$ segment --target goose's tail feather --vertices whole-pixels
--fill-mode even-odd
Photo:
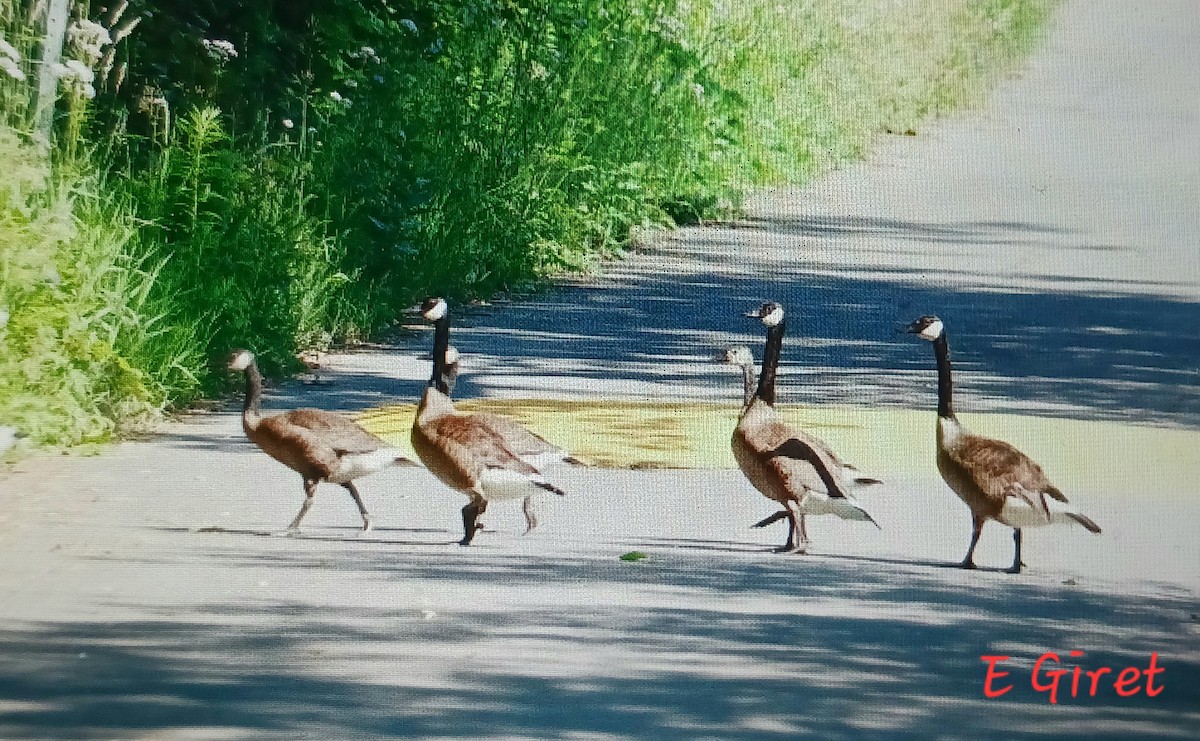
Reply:
[[[542,480],[533,480],[532,482],[535,486],[560,496],[566,496],[566,492],[550,483]]]
[[[1089,531],[1096,534],[1101,533],[1101,528],[1092,520],[1086,516],[1075,512],[1065,512],[1066,516],[1075,521]]]

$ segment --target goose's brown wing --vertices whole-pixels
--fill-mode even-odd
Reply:
[[[471,415],[476,424],[486,427],[503,439],[509,451],[517,456],[531,456],[554,452],[561,452],[560,448],[554,445],[514,420],[498,415],[487,413],[478,413]]]
[[[947,452],[971,479],[990,499],[1001,500],[1018,489],[1030,493],[1045,494],[1065,503],[1066,497],[1051,484],[1041,467],[1029,457],[1007,442],[976,435],[969,435],[952,450]]]
[[[536,473],[536,469],[521,460],[515,452],[509,448],[504,439],[499,433],[470,415],[453,414],[438,418],[427,425],[427,433],[449,458],[454,459],[461,467],[502,468],[525,474]]]
[[[308,478],[323,478],[329,475],[337,461],[338,455],[323,437],[315,432],[293,423],[284,414],[263,419],[255,430],[249,434],[251,440],[272,457]]]
[[[832,474],[835,465],[829,457],[823,455],[824,450],[820,444],[814,444],[807,435],[796,430],[782,421],[774,410],[767,407],[756,407],[755,413],[744,415],[738,431],[767,468],[772,471],[788,490],[794,494],[815,486],[814,477],[820,480],[828,494],[835,497],[846,495]]]
[[[385,441],[369,432],[351,420],[339,414],[323,410],[307,409],[298,409],[281,416],[289,423],[311,433],[340,454],[351,454],[371,452],[389,446]]]

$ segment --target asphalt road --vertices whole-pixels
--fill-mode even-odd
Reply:
[[[219,739],[540,738],[594,740],[645,738],[1194,738],[1200,719],[1199,463],[1184,453],[1200,442],[1200,75],[1200,14],[1188,0],[1139,4],[1076,0],[1059,10],[1048,43],[979,110],[885,141],[869,160],[799,189],[762,194],[743,222],[658,235],[625,261],[532,298],[463,311],[452,340],[466,355],[458,396],[732,402],[738,381],[707,358],[729,342],[761,343],[760,328],[737,315],[766,297],[784,302],[791,318],[780,398],[848,418],[848,452],[889,482],[863,499],[884,527],[815,520],[813,554],[797,558],[769,552],[784,533],[746,527],[771,509],[734,471],[555,470],[569,497],[543,502],[543,527],[522,538],[519,507],[495,507],[471,549],[456,546],[460,502],[420,469],[393,469],[361,484],[379,527],[359,536],[355,509],[336,486],[321,490],[302,538],[279,537],[302,499],[300,481],[244,441],[234,412],[197,415],[97,456],[29,459],[0,477],[0,739]],[[939,313],[950,327],[963,420],[987,410],[1039,443],[1027,452],[1059,461],[1060,483],[1106,530],[1100,537],[1067,528],[1028,533],[1024,575],[995,573],[1009,558],[1009,534],[991,525],[980,545],[978,573],[947,568],[967,545],[968,516],[931,467],[933,378],[930,350],[893,329],[922,313]],[[428,372],[429,334],[418,328],[392,346],[330,356],[322,384],[290,384],[272,391],[267,405],[357,410],[416,397]],[[1161,695],[1120,697],[1108,679],[1094,697],[1070,696],[1068,674],[1055,704],[1029,684],[1034,661],[1045,651],[1077,651],[1083,669],[1163,666]],[[984,697],[985,655],[1007,655],[1013,690],[995,700]],[[893,443],[915,410],[929,410],[928,449]],[[649,557],[633,563],[617,558],[636,549]]]

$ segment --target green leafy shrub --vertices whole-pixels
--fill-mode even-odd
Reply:
[[[38,442],[48,444],[73,443],[105,439],[121,424],[128,425],[151,417],[162,405],[165,389],[136,360],[138,346],[155,332],[153,319],[144,315],[145,301],[155,273],[129,247],[135,226],[127,210],[100,196],[96,177],[69,171],[50,172],[43,154],[9,126],[0,125],[0,172],[5,173],[0,194],[0,310],[6,319],[0,327],[0,420],[17,427]]]
[[[0,379],[0,419],[16,418],[42,442],[103,438],[121,424],[221,387],[218,360],[236,345],[254,348],[269,374],[287,370],[296,351],[384,328],[418,297],[431,293],[464,298],[529,287],[558,272],[587,268],[622,249],[635,225],[691,222],[728,213],[748,186],[795,181],[862,154],[877,133],[914,131],[930,116],[973,99],[1015,53],[1027,47],[1054,0],[808,0],[792,3],[716,0],[298,0],[288,3],[124,0],[105,7],[91,43],[69,43],[74,72],[64,76],[50,161],[28,141],[31,64],[0,46],[0,98],[4,121],[0,183],[0,310],[10,314],[0,332]],[[22,4],[0,0],[0,32],[19,57],[37,45]]]

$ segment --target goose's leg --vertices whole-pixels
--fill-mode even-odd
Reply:
[[[792,553],[802,549],[796,538],[798,530],[796,516],[789,508],[786,515],[789,523],[787,540],[784,545],[775,549],[776,552],[783,553]]]
[[[1015,551],[1013,564],[1006,572],[1016,574],[1020,573],[1022,565],[1021,557],[1022,531],[1018,528],[1014,528],[1014,545]]]
[[[985,518],[977,515],[973,515],[973,532],[969,548],[967,553],[960,565],[961,568],[972,569],[976,568],[973,558],[973,554],[980,537]]]
[[[341,485],[347,489],[353,498],[362,518],[363,523],[362,532],[366,532],[370,530],[372,526],[369,514],[358,491],[352,482],[347,482]]]
[[[527,496],[523,502],[523,510],[527,524],[527,528],[524,534],[527,534],[537,527],[538,523],[535,511],[533,507],[533,500],[532,496]]]
[[[799,517],[800,543],[800,549],[805,552],[806,552],[809,545],[809,540],[806,529],[806,516],[802,513]]]
[[[305,478],[304,483],[306,498],[300,510],[288,527],[289,534],[294,534],[298,532],[300,524],[312,505],[318,480]]]
[[[459,544],[463,546],[469,545],[475,535],[476,531],[483,528],[483,524],[478,522],[478,518],[486,509],[487,504],[486,500],[481,499],[477,500],[473,500],[462,508],[462,514],[464,529],[464,535]]]

